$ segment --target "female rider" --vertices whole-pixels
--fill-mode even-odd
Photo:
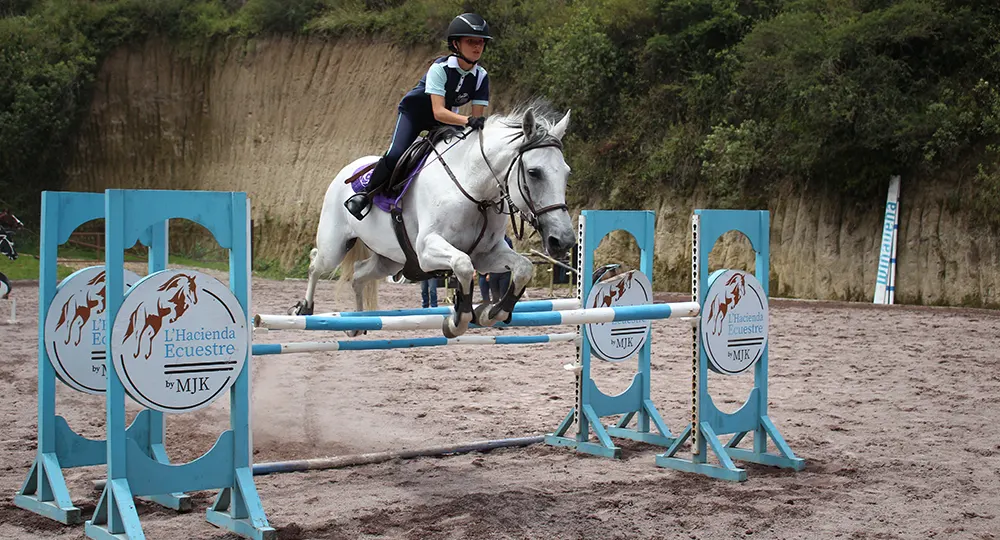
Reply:
[[[376,165],[367,186],[346,201],[345,208],[360,221],[367,215],[371,204],[370,194],[378,191],[389,178],[399,159],[422,131],[444,124],[482,129],[485,123],[484,112],[489,102],[489,82],[486,70],[477,64],[491,36],[487,22],[476,13],[466,13],[455,18],[448,27],[447,42],[452,54],[436,59],[416,86],[403,97],[398,106],[399,115],[389,149]],[[471,116],[458,115],[457,108],[471,101]]]

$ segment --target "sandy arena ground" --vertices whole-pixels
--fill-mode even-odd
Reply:
[[[1000,420],[1000,381],[996,351],[1000,312],[778,301],[772,303],[770,414],[798,456],[809,463],[801,473],[750,465],[748,482],[736,484],[654,467],[655,447],[624,441],[622,461],[577,455],[567,449],[542,446],[444,458],[427,458],[331,471],[274,475],[256,479],[268,518],[283,540],[322,538],[689,538],[1000,539],[1000,438],[993,430]],[[562,367],[573,358],[572,344],[547,346],[455,347],[372,352],[307,354],[261,357],[253,362],[254,438],[256,461],[288,460],[538,434],[552,430],[573,404],[573,379]],[[66,527],[17,508],[11,502],[34,457],[36,432],[37,285],[21,284],[15,288],[21,325],[0,327],[4,352],[0,377],[0,538],[84,538],[82,526]],[[690,413],[689,328],[674,321],[653,323],[653,398],[673,432],[681,431]],[[193,513],[178,514],[141,501],[137,504],[148,539],[235,539],[206,523],[203,514],[215,493],[197,491]],[[205,411],[168,418],[168,448],[174,461],[187,461],[208,450],[228,421],[225,399]],[[74,429],[90,437],[103,437],[103,400],[59,387],[57,408]],[[303,282],[253,280],[254,312],[280,313],[304,292]],[[103,467],[65,470],[73,499],[88,517],[99,497],[91,482],[104,476]],[[750,375],[710,379],[717,403],[729,411],[742,403],[753,381]],[[609,394],[624,389],[635,364],[601,364],[595,367],[598,384]],[[419,307],[418,285],[382,286],[382,308]],[[303,332],[271,333],[259,341],[309,341],[346,338]],[[347,309],[346,295],[337,302],[333,285],[320,285],[318,310]]]

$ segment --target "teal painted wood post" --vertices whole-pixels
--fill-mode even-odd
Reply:
[[[244,241],[234,241],[229,254],[230,278],[230,288],[243,307],[244,311],[243,316],[248,329],[252,328],[249,317],[251,309],[250,259],[249,246],[250,235],[249,224],[249,201],[241,194],[233,194],[231,221],[231,227],[234,235],[241,234],[245,236]],[[250,469],[252,440],[251,441],[249,378],[252,368],[251,347],[248,343],[247,351],[248,355],[243,369],[230,391],[231,424],[235,434],[234,454],[233,459],[235,469]],[[248,501],[244,500],[244,493],[236,484],[232,490],[233,502],[229,508],[232,519],[246,519],[250,517],[246,507]]]
[[[42,220],[40,230],[39,308],[37,375],[37,441],[36,458],[23,485],[14,498],[14,505],[66,524],[75,524],[81,520],[80,509],[73,505],[62,471],[62,467],[76,467],[103,463],[103,442],[84,439],[72,431],[61,417],[56,416],[56,375],[47,353],[44,329],[47,312],[58,288],[57,263],[58,246],[65,241],[80,224],[103,216],[103,198],[97,194],[50,192],[42,193]]]
[[[654,283],[653,275],[654,271],[655,241],[655,214],[651,212],[645,212],[641,226],[641,237],[635,233],[640,231],[632,231],[640,250],[640,271],[648,277],[651,284]],[[647,335],[647,340],[638,353],[638,363],[637,370],[642,376],[642,386],[641,395],[645,401],[650,398],[651,392],[651,336]],[[650,428],[649,412],[643,403],[639,406],[636,431],[649,432]]]
[[[143,538],[136,514],[133,526],[131,516],[121,514],[119,504],[124,503],[135,513],[134,504],[132,500],[119,502],[115,499],[127,497],[131,498],[131,494],[115,488],[120,483],[127,487],[126,448],[126,421],[124,388],[115,371],[110,337],[114,319],[123,302],[124,280],[123,276],[125,241],[124,234],[125,206],[124,195],[121,190],[107,190],[105,194],[106,284],[106,315],[108,334],[106,349],[106,366],[107,378],[106,401],[107,464],[108,479],[103,497],[107,506],[107,532],[111,534],[127,534],[128,538]],[[131,530],[126,530],[126,525],[130,525]]]
[[[733,481],[744,481],[747,477],[746,470],[735,466],[733,459],[766,465],[801,470],[806,466],[804,460],[796,457],[768,416],[768,341],[754,369],[754,386],[744,405],[735,413],[722,413],[713,402],[708,384],[708,359],[704,344],[700,342],[694,356],[694,418],[688,429],[694,436],[691,460],[676,457],[679,444],[671,447],[667,453],[657,456],[656,465]],[[765,296],[769,296],[769,213],[765,211],[727,210],[696,210],[692,219],[693,265],[697,270],[692,286],[697,290],[698,302],[704,307],[708,292],[709,276],[708,258],[717,240],[728,231],[739,231],[749,239],[755,254],[754,275],[761,284]],[[746,434],[754,433],[753,451],[737,447]],[[720,463],[719,467],[708,463],[708,450],[713,451]],[[778,453],[766,453],[769,437],[775,446]],[[724,434],[735,434],[725,445],[717,437]]]
[[[755,253],[755,276],[761,284],[766,298],[770,299],[769,280],[769,263],[770,241],[769,227],[770,217],[768,211],[759,211],[752,243]],[[757,390],[758,402],[757,406],[758,418],[766,417],[768,413],[768,365],[770,344],[764,347],[763,353],[754,370],[754,386]],[[754,431],[754,453],[763,454],[767,452],[767,434],[763,422],[758,422]]]
[[[230,389],[230,429],[223,432],[209,452],[189,463],[169,465],[152,460],[127,439],[124,428],[124,388],[113,368],[113,356],[109,350],[107,408],[108,444],[108,481],[93,520],[87,523],[87,534],[90,538],[139,540],[144,537],[132,497],[186,490],[221,489],[215,503],[205,514],[208,521],[242,536],[259,540],[276,539],[276,531],[269,526],[252,477],[250,423],[250,367],[246,363]],[[249,203],[245,193],[177,191],[107,190],[106,195],[107,287],[107,315],[110,327],[122,305],[122,270],[124,245],[133,242],[139,231],[155,223],[173,218],[188,219],[207,228],[221,247],[230,250],[230,288],[240,305],[242,321],[249,333],[250,284],[249,265]],[[153,235],[166,237],[166,230],[156,230]],[[156,262],[165,264],[165,253]],[[249,334],[246,343],[249,357]],[[108,339],[109,349],[114,340]]]
[[[49,361],[45,344],[45,318],[44,314],[54,298],[58,284],[57,275],[57,259],[59,240],[59,215],[60,211],[57,194],[45,192],[42,198],[42,224],[53,224],[42,228],[40,242],[39,310],[38,335],[38,466],[37,492],[39,501],[48,501],[53,500],[52,488],[45,477],[48,471],[44,471],[44,454],[56,454],[55,422],[41,420],[55,418],[55,372]]]
[[[150,227],[148,231],[149,236],[148,275],[167,269],[169,260],[169,221],[165,220],[161,223]],[[164,414],[158,411],[148,410],[146,415],[148,419],[149,449],[150,456],[163,463],[170,463],[165,447],[165,423]],[[154,496],[153,500],[172,507],[168,503],[171,496],[164,497]],[[185,510],[189,509],[190,504],[182,504]],[[172,497],[178,497],[182,494],[173,494]],[[109,326],[107,335],[112,334]]]
[[[638,351],[637,369],[630,387],[619,395],[609,396],[600,391],[591,377],[593,350],[587,335],[588,327],[581,327],[582,338],[579,350],[579,369],[576,379],[575,406],[554,431],[545,437],[546,444],[574,447],[577,451],[607,457],[619,457],[620,449],[614,445],[611,438],[624,438],[662,446],[670,446],[675,440],[650,398],[651,382],[651,344],[648,340]],[[647,211],[600,211],[584,210],[579,217],[580,237],[578,291],[582,307],[592,307],[585,304],[593,286],[594,260],[596,249],[609,233],[620,230],[628,233],[634,238],[640,249],[640,271],[650,278],[653,271],[655,232],[655,213]],[[612,415],[622,415],[614,425],[604,426],[601,419]],[[575,436],[567,436],[574,420],[578,426]],[[637,423],[635,429],[626,427],[634,418]],[[591,433],[598,437],[596,443],[589,442]]]
[[[586,326],[582,326],[580,330],[581,334],[580,359],[581,369],[577,377],[577,395],[576,412],[578,432],[576,436],[577,444],[589,441],[590,424],[584,409],[589,405],[591,389],[589,383],[591,379],[590,367],[592,346],[586,336]],[[588,217],[592,212],[584,209],[579,216],[580,237],[579,241],[581,262],[578,277],[578,292],[582,308],[589,307],[585,305],[592,286],[592,277],[594,269],[594,253],[601,238],[594,239],[595,234],[588,227]]]

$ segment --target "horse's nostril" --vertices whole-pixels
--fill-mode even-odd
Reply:
[[[557,253],[562,251],[562,244],[558,238],[554,236],[549,236],[547,240],[547,244],[549,251]]]

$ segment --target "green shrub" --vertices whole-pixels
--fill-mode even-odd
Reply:
[[[965,205],[984,215],[1000,215],[996,154],[980,149],[1000,143],[1000,4],[990,0],[557,0],[549,2],[505,0],[0,0],[0,185],[6,205],[35,207],[39,189],[59,186],[69,143],[88,102],[88,89],[104,56],[113,48],[155,33],[197,43],[230,35],[252,36],[269,33],[309,33],[327,36],[370,36],[404,45],[443,45],[445,27],[456,14],[477,10],[489,20],[495,36],[484,61],[502,95],[546,97],[574,115],[566,152],[574,171],[573,188],[584,198],[620,206],[645,204],[665,187],[705,190],[713,204],[729,205],[750,193],[769,193],[777,180],[791,178],[837,190],[859,201],[875,199],[891,173],[919,177],[969,169],[971,173],[946,176],[973,188],[968,197],[951,198],[950,205]]]
[[[244,32],[251,34],[257,34],[265,31],[278,32],[298,32],[303,30],[310,21],[322,11],[326,4],[323,0],[247,0],[239,13],[240,25]]]

